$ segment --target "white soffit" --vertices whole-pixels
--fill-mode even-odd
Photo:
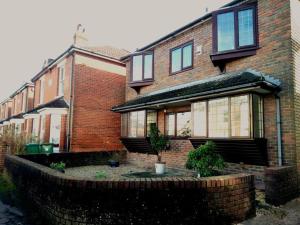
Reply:
[[[75,64],[79,64],[86,65],[86,66],[101,70],[117,74],[124,76],[126,76],[126,69],[124,66],[116,65],[117,64],[107,62],[103,60],[99,60],[84,56],[78,55],[76,55],[75,58]]]

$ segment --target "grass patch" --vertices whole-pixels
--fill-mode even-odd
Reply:
[[[16,196],[16,188],[11,179],[6,173],[2,173],[4,174],[0,174],[0,199],[5,203],[11,205],[16,205],[17,201]]]
[[[107,178],[107,175],[105,171],[100,171],[96,172],[95,178],[98,179],[102,179]]]

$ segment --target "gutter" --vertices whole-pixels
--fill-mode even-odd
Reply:
[[[152,48],[159,44],[177,36],[178,35],[206,21],[212,17],[212,12],[210,12],[199,18],[183,26],[168,34],[149,44],[137,50],[135,53],[145,51],[150,49],[148,48]],[[246,2],[249,0],[234,0],[224,5],[218,9],[216,10],[222,9],[236,5],[240,3]],[[130,54],[121,58],[121,61],[124,61],[129,58],[132,54]]]
[[[283,158],[282,139],[281,119],[280,106],[280,98],[277,94],[275,97],[276,103],[276,117],[277,135],[277,146],[278,162],[278,166],[282,166],[283,164]]]
[[[143,108],[147,106],[152,106],[160,104],[169,103],[174,103],[184,101],[189,101],[198,99],[202,96],[209,97],[209,96],[218,94],[223,95],[228,94],[228,92],[237,92],[254,90],[260,88],[262,84],[264,84],[270,87],[275,88],[277,88],[273,84],[263,81],[259,81],[261,82],[256,82],[251,84],[241,85],[233,87],[226,88],[215,90],[203,92],[199,95],[199,93],[189,95],[182,97],[169,98],[167,99],[154,101],[149,103],[145,103],[138,105],[128,106],[112,109],[113,112],[120,112],[129,111],[133,109],[138,109]]]

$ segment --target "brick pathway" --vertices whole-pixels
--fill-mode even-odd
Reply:
[[[0,200],[0,225],[29,225],[22,222],[23,218],[23,214],[18,210],[16,208],[10,207],[6,205],[4,205]]]

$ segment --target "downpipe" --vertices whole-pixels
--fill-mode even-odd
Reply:
[[[282,166],[283,162],[282,153],[282,138],[281,121],[280,104],[280,98],[277,94],[275,97],[276,101],[276,117],[277,135],[277,142],[278,160],[278,166]]]

